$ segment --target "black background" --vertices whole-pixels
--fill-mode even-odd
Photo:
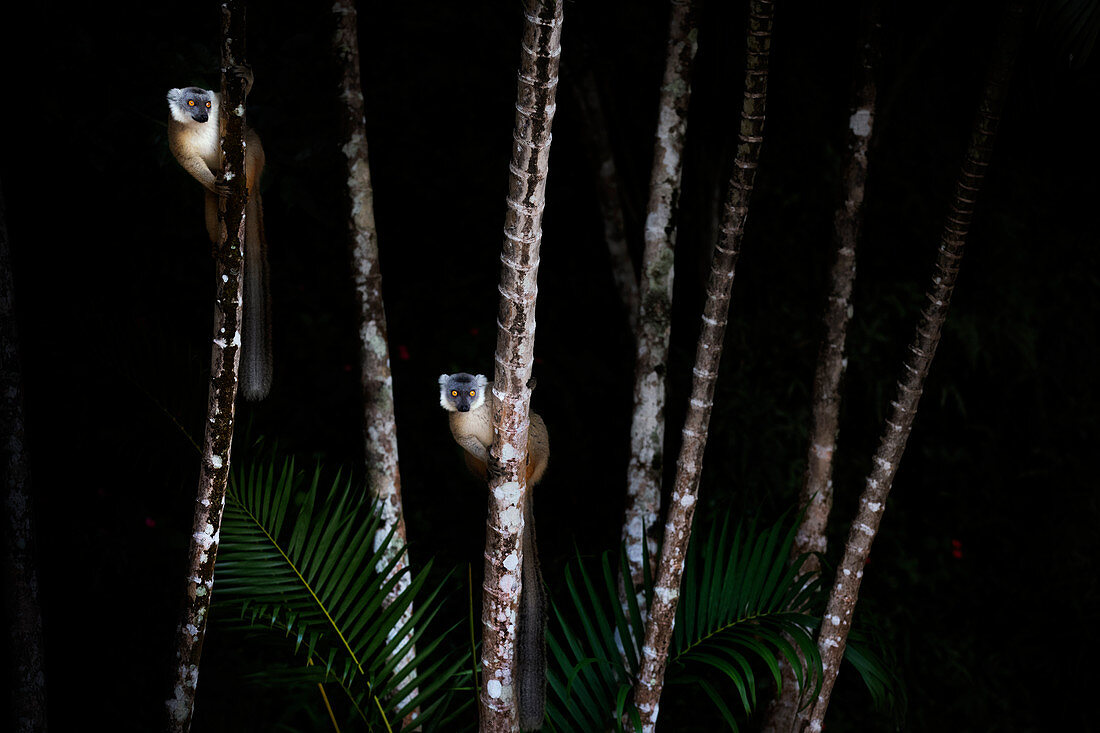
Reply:
[[[52,728],[64,732],[102,721],[119,730],[156,730],[167,694],[199,460],[187,436],[201,439],[212,311],[212,264],[202,222],[202,192],[167,152],[165,91],[172,86],[218,87],[218,5],[120,2],[4,11],[2,40],[6,84],[0,174],[12,247],[39,546]],[[869,566],[858,612],[877,619],[908,688],[908,730],[1086,730],[1087,648],[1096,641],[1096,183],[1096,60],[1074,69],[1059,50],[1051,23],[1032,19],[943,339]],[[362,4],[360,19],[363,83],[395,389],[403,489],[413,560],[480,572],[485,498],[463,471],[437,400],[440,372],[492,372],[500,247],[522,4],[422,2]],[[781,3],[775,19],[765,147],[738,271],[701,492],[700,522],[724,514],[773,520],[793,503],[804,464],[810,392],[854,56],[858,4]],[[239,407],[241,428],[305,459],[360,474],[361,436],[354,298],[350,287],[332,19],[327,3],[256,3],[249,13],[248,59],[256,73],[248,117],[263,139],[267,158],[264,192],[275,305],[276,385],[267,402]],[[836,479],[835,548],[843,540],[917,314],[997,26],[997,2],[941,3],[889,8],[888,13]],[[613,289],[580,112],[565,81],[559,93],[540,269],[535,404],[554,437],[553,465],[539,494],[539,537],[548,584],[559,591],[565,562],[614,547],[621,519],[633,370],[631,339]],[[685,162],[670,380],[668,470],[673,471],[710,245],[709,203],[733,156],[741,89],[744,4],[709,2],[703,16]],[[563,37],[565,65],[597,74],[627,199],[628,231],[638,258],[666,26],[665,3],[568,2]],[[214,625],[205,652],[194,730],[266,730],[279,716],[277,698],[240,682],[256,652]],[[888,729],[850,667],[844,670],[829,717],[831,730]],[[710,709],[680,710],[666,696],[662,729],[714,730]]]

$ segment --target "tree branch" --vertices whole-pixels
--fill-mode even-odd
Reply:
[[[229,474],[241,345],[242,286],[242,253],[245,242],[246,183],[244,165],[244,118],[245,86],[241,78],[228,72],[243,61],[245,34],[245,14],[242,0],[230,0],[222,5],[222,45],[221,126],[224,167],[219,179],[227,185],[228,195],[220,198],[219,215],[221,242],[215,255],[216,296],[208,409],[188,566],[186,607],[177,633],[177,667],[172,698],[167,701],[170,731],[184,733],[191,724],[201,655],[212,591],[222,513]]]
[[[396,525],[395,538],[388,546],[394,552],[401,549],[402,553],[393,570],[400,578],[386,599],[388,604],[411,584],[411,575],[405,571],[409,563],[405,547],[407,539],[403,514],[392,382],[377,235],[375,224],[365,121],[365,106],[359,67],[360,63],[357,8],[354,0],[337,0],[332,8],[338,22],[333,45],[341,68],[341,97],[344,101],[343,150],[347,165],[350,204],[348,224],[351,266],[359,313],[361,380],[364,411],[365,465],[368,489],[381,507],[382,524],[375,539],[377,547]],[[415,646],[409,641],[398,669],[403,669],[415,656]],[[412,616],[414,607],[409,605],[399,622],[403,627]],[[415,710],[404,723],[407,727],[418,714]],[[383,567],[393,558],[391,553],[382,559]],[[410,640],[415,631],[410,626],[406,638]]]
[[[867,156],[873,128],[876,92],[874,72],[878,59],[881,30],[877,0],[867,0],[858,44],[860,49],[847,135],[847,160],[844,173],[844,199],[834,213],[834,259],[830,274],[830,290],[823,313],[824,336],[821,343],[815,372],[812,402],[812,422],[804,480],[798,506],[805,510],[792,547],[791,559],[806,556],[800,572],[808,573],[820,570],[818,554],[827,551],[826,528],[833,501],[833,461],[839,428],[840,388],[846,365],[845,348],[847,329],[852,314],[851,295],[856,273],[856,254],[860,236],[868,162]],[[762,731],[790,731],[797,714],[801,691],[793,667],[781,659],[782,677],[781,687],[771,705]]]
[[[954,287],[977,196],[992,156],[992,149],[1023,27],[1023,2],[1015,0],[1009,6],[1002,26],[995,59],[986,81],[977,117],[955,188],[955,195],[947,217],[927,294],[928,303],[922,313],[903,365],[903,372],[872,464],[834,581],[818,637],[824,670],[823,684],[818,699],[801,717],[811,731],[820,731],[843,656],[864,569],[874,539],[878,531],[888,495],[908,439],[927,375],[936,351]]]
[[[45,731],[47,727],[46,690],[43,629],[38,589],[37,546],[24,420],[22,373],[15,313],[13,272],[3,197],[0,193],[0,437],[0,461],[6,522],[4,553],[4,586],[11,655],[8,672],[12,698],[10,707],[12,730],[22,733]]]
[[[584,134],[582,140],[596,174],[598,200],[604,226],[604,235],[612,267],[612,275],[623,306],[631,333],[637,339],[639,312],[639,283],[626,238],[624,214],[617,169],[609,137],[607,124],[593,72],[588,68],[582,68],[579,73],[571,75],[569,84],[583,119]]]
[[[518,730],[514,679],[515,629],[521,587],[523,512],[527,498],[525,469],[529,420],[530,380],[534,355],[535,313],[542,218],[558,76],[562,14],[562,0],[527,0],[517,90],[516,113],[502,251],[494,391],[501,411],[494,415],[494,440],[490,450],[489,512],[487,522],[483,600],[482,692],[480,698],[481,732]]]
[[[627,495],[622,534],[631,575],[630,583],[645,614],[643,552],[643,541],[652,563],[657,555],[656,537],[662,480],[665,420],[666,383],[674,275],[673,267],[682,167],[682,153],[686,132],[691,68],[697,49],[697,32],[693,0],[671,0],[666,58],[660,97],[644,235],[645,243],[639,289],[640,306],[639,327],[636,333],[636,353],[630,459],[627,472]]]
[[[686,553],[690,537],[722,348],[734,276],[763,139],[773,6],[771,0],[753,0],[749,9],[745,81],[738,147],[719,236],[713,255],[696,354],[690,402],[682,434],[683,438],[676,477],[666,519],[664,538],[642,654],[642,666],[634,691],[635,703],[641,716],[644,731],[654,731]]]

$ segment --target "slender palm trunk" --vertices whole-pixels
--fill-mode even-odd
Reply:
[[[480,697],[480,731],[517,731],[515,635],[521,585],[523,517],[526,500],[525,465],[529,419],[530,381],[534,358],[535,314],[542,217],[558,77],[563,3],[559,0],[527,0],[517,90],[516,114],[502,252],[494,392],[501,409],[494,417],[495,436],[490,452],[489,508],[485,553],[485,575],[483,588],[482,687]]]
[[[843,656],[864,569],[874,539],[877,534],[887,499],[917,411],[925,380],[933,360],[949,305],[977,197],[990,161],[998,123],[1023,27],[1023,3],[1014,1],[1010,5],[999,39],[997,55],[984,87],[979,111],[956,185],[954,198],[944,228],[927,295],[928,300],[903,363],[903,371],[859,504],[831,590],[818,638],[824,669],[823,684],[819,695],[810,708],[802,713],[800,722],[812,731],[820,731]]]
[[[656,557],[665,429],[666,382],[673,290],[676,223],[681,184],[682,156],[690,97],[690,72],[697,48],[697,32],[693,0],[671,0],[665,67],[660,97],[644,237],[645,241],[639,292],[640,314],[637,335],[630,461],[627,472],[627,493],[622,535],[631,576],[630,583],[644,612],[645,602],[641,591],[645,571],[643,558],[647,553],[653,563]]]
[[[21,364],[15,315],[14,293],[10,251],[3,198],[0,194],[0,471],[5,512],[4,577],[5,606],[9,623],[8,633],[10,654],[6,671],[10,686],[10,729],[19,733],[40,733],[47,729],[44,639],[38,591],[37,547],[28,459],[26,452]]]
[[[407,541],[402,505],[392,381],[376,227],[375,223],[365,123],[365,110],[360,73],[357,10],[355,0],[337,0],[332,8],[337,20],[334,46],[341,68],[341,95],[344,102],[344,136],[342,148],[347,164],[350,207],[348,224],[352,272],[359,311],[359,328],[361,379],[364,410],[364,454],[368,488],[380,507],[383,522],[376,537],[377,547],[395,527],[391,550],[403,553],[392,571],[401,576],[386,600],[390,601],[409,587],[408,556],[404,548]],[[415,656],[415,646],[409,643],[398,668],[404,668]],[[410,604],[398,623],[404,628],[414,612]],[[391,553],[380,561],[384,568],[393,557]],[[415,710],[404,723],[408,725],[416,715]],[[406,639],[414,635],[414,629],[408,628]]]
[[[642,666],[633,696],[645,731],[654,731],[686,553],[690,537],[694,510],[697,504],[698,489],[735,270],[763,139],[773,6],[771,0],[753,0],[749,9],[745,81],[738,148],[719,236],[713,255],[696,354],[689,408],[686,416],[676,478],[666,517],[664,539],[642,653]]]
[[[201,654],[213,586],[214,570],[230,464],[241,341],[242,291],[242,251],[245,241],[247,196],[244,171],[244,116],[245,88],[241,79],[223,73],[221,115],[224,167],[222,178],[229,187],[229,196],[221,197],[219,215],[222,237],[215,256],[216,297],[208,410],[190,548],[185,609],[177,634],[177,666],[172,696],[167,702],[170,731],[182,733],[190,729]],[[229,69],[244,60],[245,16],[242,0],[230,0],[222,6],[222,69]]]
[[[832,473],[839,426],[840,388],[847,360],[844,356],[847,329],[852,313],[851,295],[856,273],[856,254],[862,223],[862,208],[866,185],[868,162],[867,154],[873,127],[876,90],[873,71],[878,52],[879,24],[876,0],[870,0],[864,32],[859,42],[861,50],[857,83],[849,120],[847,148],[848,153],[844,176],[845,198],[834,214],[834,260],[830,274],[831,289],[825,305],[823,321],[825,334],[820,348],[814,379],[812,422],[806,472],[798,505],[807,510],[795,538],[791,557],[797,557],[805,553],[824,553],[826,549],[825,530],[832,503],[833,488]],[[809,555],[802,572],[817,570],[820,564],[817,555]]]
[[[856,273],[856,253],[862,222],[862,207],[867,177],[868,149],[873,127],[876,92],[874,70],[879,50],[880,25],[877,0],[866,2],[863,28],[859,42],[860,53],[852,106],[850,111],[844,184],[844,199],[834,214],[834,259],[830,275],[831,286],[824,310],[824,334],[815,371],[812,404],[812,423],[804,482],[799,499],[799,507],[805,511],[792,548],[792,559],[807,555],[800,572],[805,573],[820,570],[819,554],[827,550],[825,533],[833,499],[832,471],[839,427],[840,388],[847,360],[844,355],[848,323],[852,315],[851,295]],[[794,722],[800,698],[800,688],[793,668],[782,660],[782,685],[771,705],[763,731],[789,731]]]
[[[571,88],[584,118],[585,134],[583,138],[588,155],[596,170],[598,199],[604,226],[604,236],[611,262],[613,279],[625,312],[631,333],[637,336],[639,315],[639,288],[638,279],[628,246],[625,230],[624,213],[617,170],[595,78],[592,72],[587,68],[572,77]]]

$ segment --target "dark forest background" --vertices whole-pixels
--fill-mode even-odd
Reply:
[[[94,720],[128,732],[158,728],[168,688],[199,460],[187,436],[200,439],[208,384],[213,282],[200,188],[172,159],[166,143],[166,89],[190,84],[218,88],[218,4],[120,2],[7,8],[0,23],[5,89],[0,177],[13,251],[39,549],[52,729],[81,730]],[[1098,64],[1070,65],[1051,23],[1036,23],[1024,46],[946,329],[863,586],[858,613],[879,629],[908,692],[905,730],[1084,730],[1090,728],[1092,651],[1096,638],[1098,276],[1096,207]],[[492,372],[500,252],[522,4],[420,2],[360,5],[362,71],[395,392],[403,490],[412,558],[458,569],[451,615],[465,614],[465,565],[480,573],[485,507],[484,491],[465,475],[438,403],[437,375],[446,371]],[[737,277],[697,522],[726,514],[773,521],[795,501],[804,463],[810,397],[855,50],[858,3],[792,2],[776,8],[764,151]],[[361,476],[361,412],[331,16],[328,3],[264,2],[250,8],[247,56],[256,75],[247,118],[263,138],[267,161],[263,189],[274,295],[276,382],[267,402],[242,405],[234,461],[247,461],[251,440]],[[886,3],[884,48],[836,476],[835,551],[844,537],[919,308],[996,29],[999,2]],[[553,434],[554,457],[538,498],[539,541],[547,583],[559,589],[566,561],[615,547],[620,531],[633,374],[632,342],[612,284],[582,116],[565,77],[558,96],[540,271],[534,405]],[[745,7],[714,0],[703,11],[685,161],[670,380],[668,470],[674,464],[711,241],[714,192],[728,177],[740,101]],[[568,3],[563,34],[565,67],[597,75],[624,187],[629,231],[638,259],[667,20],[665,2],[606,1]],[[270,730],[282,714],[279,697],[242,679],[274,653],[214,624],[205,648],[194,730]],[[831,730],[889,730],[851,668],[841,674],[829,720]],[[667,730],[714,730],[709,711],[701,710],[665,720]]]

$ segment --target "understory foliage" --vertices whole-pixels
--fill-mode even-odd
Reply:
[[[409,713],[419,708],[416,725],[441,730],[470,702],[469,695],[452,700],[464,677],[469,686],[469,657],[449,651],[462,645],[443,644],[445,635],[426,636],[440,607],[437,597],[442,585],[420,597],[431,566],[430,562],[412,577],[408,588],[385,604],[400,575],[392,572],[401,552],[386,553],[393,532],[382,534],[381,520],[364,489],[338,477],[323,486],[321,468],[316,468],[308,485],[292,460],[265,462],[235,474],[227,494],[217,575],[217,605],[237,608],[242,623],[249,628],[274,630],[284,635],[288,646],[301,661],[299,670],[271,669],[279,679],[268,682],[293,684],[311,681],[342,692],[349,719],[362,721],[369,730],[398,730]],[[402,656],[415,644],[416,656],[402,664]],[[415,613],[402,623],[402,616],[415,599]],[[334,724],[338,715],[328,708]]]
[[[820,679],[821,661],[811,633],[818,622],[809,612],[821,595],[817,575],[798,573],[802,561],[788,562],[796,525],[785,520],[759,532],[753,524],[739,526],[731,533],[728,519],[719,526],[705,528],[694,536],[688,553],[666,676],[669,685],[690,685],[705,692],[731,730],[738,730],[739,712],[751,713],[769,688],[768,678],[778,684],[781,658],[794,667],[799,681]],[[598,578],[580,563],[566,571],[566,584],[573,607],[554,604],[554,621],[547,638],[553,664],[548,672],[548,715],[553,731],[582,731],[640,728],[641,722],[628,697],[640,665],[644,628],[634,594],[626,594],[627,610],[622,610],[610,562],[605,553]],[[652,578],[646,578],[647,602],[652,593]]]
[[[872,709],[878,714],[889,720],[896,730],[901,730],[905,721],[908,701],[906,687],[898,672],[896,656],[873,622],[859,627],[854,626],[849,635],[845,650],[844,661],[849,662],[859,675],[870,696]],[[868,609],[862,609],[861,618],[866,621]]]
[[[383,602],[398,582],[392,571],[399,553],[385,553],[393,534],[382,534],[381,520],[362,489],[341,477],[325,483],[320,467],[307,477],[291,461],[270,459],[236,473],[227,493],[217,579],[216,608],[251,631],[266,632],[267,641],[282,638],[298,665],[268,665],[260,675],[262,683],[285,688],[319,683],[336,696],[317,695],[314,721],[324,708],[336,730],[342,721],[356,721],[352,729],[400,730],[410,712],[419,707],[415,724],[426,730],[449,730],[473,703],[470,653],[454,653],[465,645],[442,634],[428,635],[439,610],[439,586],[420,597],[432,565],[428,563],[388,606]],[[809,701],[820,683],[821,661],[813,636],[825,598],[817,574],[799,573],[803,558],[789,561],[797,523],[788,517],[767,528],[723,521],[696,531],[689,549],[667,672],[673,698],[706,696],[728,728],[735,731],[779,682],[781,660],[793,667]],[[606,552],[595,570],[579,558],[565,569],[565,591],[553,606],[547,642],[549,654],[546,730],[565,732],[639,728],[641,722],[629,696],[640,666],[644,629],[636,596],[626,593],[626,607],[621,606],[617,583],[626,561],[622,548],[617,569]],[[862,635],[852,638],[846,657],[862,676],[877,708],[904,709],[902,685]],[[410,664],[399,665],[406,644],[414,644],[417,651]],[[647,603],[653,594],[653,579],[647,575],[644,585]],[[404,624],[400,617],[411,604],[417,610]]]

